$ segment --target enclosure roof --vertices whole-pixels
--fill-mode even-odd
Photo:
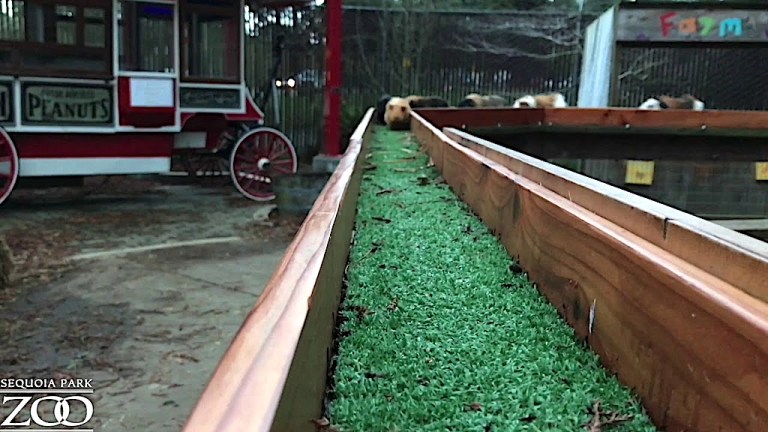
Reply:
[[[620,6],[626,8],[630,7],[645,8],[655,8],[674,9],[672,8],[687,9],[715,8],[722,9],[766,9],[765,1],[743,0],[728,1],[720,0],[684,0],[680,1],[660,0],[620,0]]]

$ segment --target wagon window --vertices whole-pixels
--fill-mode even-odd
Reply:
[[[185,40],[183,56],[184,71],[183,78],[187,80],[214,82],[240,82],[240,38],[243,31],[241,20],[241,10],[239,0],[229,1],[221,1],[214,5],[210,2],[199,0],[186,0],[184,4],[183,17],[183,36]]]
[[[119,3],[118,17],[119,25],[118,29],[120,69],[128,71],[163,72],[170,73],[174,72],[174,5],[124,0]]]
[[[83,77],[103,77],[111,75],[111,0],[1,0],[0,5],[0,73],[40,76]]]

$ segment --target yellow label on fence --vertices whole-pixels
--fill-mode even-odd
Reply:
[[[636,161],[628,160],[627,162],[625,182],[627,184],[651,185],[653,181],[654,171],[654,161]]]
[[[768,162],[755,162],[755,180],[760,181],[764,181],[768,180]]]

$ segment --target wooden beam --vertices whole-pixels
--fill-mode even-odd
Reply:
[[[716,111],[699,112],[680,110],[653,111],[621,108],[599,109],[570,108],[554,109],[469,108],[420,109],[415,111],[438,128],[449,127],[470,131],[474,134],[528,154],[545,159],[571,158],[576,159],[618,159],[728,161],[756,161],[768,158],[768,112]]]
[[[599,354],[604,365],[638,393],[657,426],[667,431],[763,431],[768,423],[768,304],[730,281],[751,281],[764,288],[765,256],[753,256],[751,261],[730,262],[731,254],[717,260],[707,249],[698,249],[700,266],[683,257],[679,249],[691,250],[714,242],[704,230],[691,227],[688,220],[673,220],[658,224],[661,207],[637,199],[631,209],[612,197],[615,191],[598,182],[575,186],[572,178],[559,176],[558,168],[518,153],[508,155],[505,165],[457,143],[416,113],[412,118],[412,129],[450,186],[500,238],[512,256],[516,256],[532,280],[581,337]],[[613,212],[618,216],[620,210],[634,215],[631,221],[619,223],[605,216]],[[587,208],[589,195],[600,199]],[[594,211],[600,205],[610,206],[608,210]],[[576,200],[567,195],[570,191],[580,196]],[[739,273],[756,273],[757,277],[744,276]],[[749,243],[736,240],[732,245]]]
[[[223,357],[184,427],[185,432],[305,431],[313,432],[317,429],[311,421],[321,416],[333,329],[340,298],[342,279],[350,243],[362,173],[362,152],[372,127],[373,108],[367,112],[351,139],[347,150],[285,254],[274,275]]]
[[[560,109],[528,108],[521,109],[505,108],[443,108],[419,109],[414,111],[439,128],[445,127],[466,128],[522,126],[527,125],[554,126],[575,126],[613,129],[630,127],[636,130],[648,128],[656,130],[672,129],[674,130],[687,129],[694,131],[701,131],[703,125],[709,133],[717,134],[720,129],[731,132],[742,130],[753,133],[762,132],[768,135],[768,112],[754,111],[709,110],[701,111],[679,110],[665,110],[659,111],[630,108],[578,108],[573,107]]]
[[[699,161],[742,161],[751,162],[768,159],[768,137],[732,136],[725,136],[710,134],[642,133],[633,132],[627,133],[605,131],[577,132],[567,129],[541,127],[538,132],[520,131],[516,129],[498,128],[468,129],[472,134],[541,159],[621,159]]]

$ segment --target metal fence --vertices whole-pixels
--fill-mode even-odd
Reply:
[[[582,22],[592,18],[558,13],[513,12],[503,13],[481,13],[474,11],[410,12],[358,7],[345,9],[344,47],[345,51],[344,104],[356,111],[371,105],[384,93],[395,95],[421,94],[438,95],[455,104],[469,92],[496,93],[511,99],[531,92],[562,91],[569,101],[575,102],[581,63],[580,47]]]
[[[680,95],[686,93],[694,94],[704,100],[708,108],[721,109],[768,110],[768,79],[768,44],[724,44],[696,45],[682,43],[674,46],[619,46],[616,54],[618,85],[612,100],[614,106],[637,106],[648,97],[661,94]]]
[[[345,141],[365,111],[385,92],[393,95],[428,94],[444,97],[454,104],[469,92],[495,93],[512,98],[531,92],[562,91],[568,100],[575,103],[580,69],[581,24],[594,18],[552,13],[486,13],[455,11],[411,11],[356,7],[344,7],[344,75],[342,128]],[[324,50],[324,9],[311,7],[249,11],[246,26],[246,71],[249,87],[256,89],[267,81],[273,41],[278,34],[286,34],[287,48],[280,74],[282,82],[294,78],[295,87],[283,85],[280,92],[281,107],[277,116],[272,106],[262,107],[267,115],[267,124],[280,126],[294,142],[299,153],[306,158],[316,153],[322,141],[323,120]]]
[[[246,9],[245,75],[247,84],[252,93],[259,99],[259,92],[270,79],[270,70],[274,61],[273,46],[278,36],[283,36],[285,41],[282,65],[278,73],[278,80],[281,85],[277,93],[277,106],[274,98],[265,106],[260,107],[265,113],[265,124],[281,129],[293,141],[300,159],[306,160],[317,153],[323,140],[324,66],[324,39],[325,35],[324,10],[315,7],[295,8],[291,7],[277,10],[271,9],[254,10]]]

